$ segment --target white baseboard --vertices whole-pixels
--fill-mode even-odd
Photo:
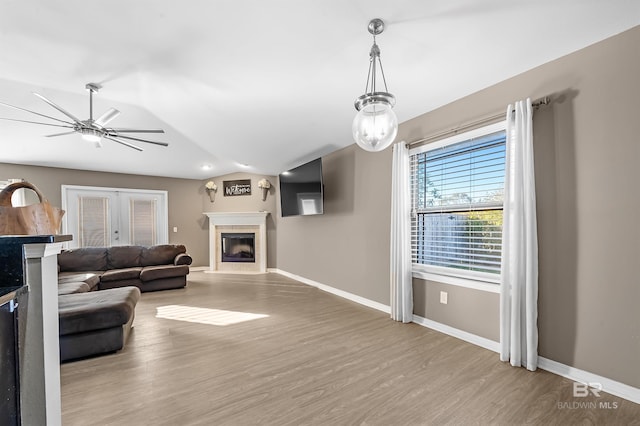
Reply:
[[[390,306],[385,305],[339,289],[293,274],[276,268],[269,268],[267,272],[273,272],[317,288],[321,290],[344,298],[371,308],[390,314]]]
[[[495,352],[499,353],[500,349],[499,343],[483,337],[449,326],[414,314],[413,317],[413,322],[426,327],[476,345]]]
[[[256,271],[226,271],[212,270],[207,266],[199,266],[197,267],[190,267],[190,272],[204,272],[208,274],[237,274],[254,275],[263,274],[266,272]]]
[[[598,383],[602,385],[602,391],[636,403],[640,405],[640,389],[634,387],[617,381],[570,366],[542,357],[538,357],[538,367],[545,370],[577,382],[586,383]]]
[[[577,382],[586,383],[601,383],[604,392],[640,404],[640,389],[589,372],[565,365],[543,357],[538,357],[538,367],[542,369]],[[494,341],[414,314],[412,322],[460,339],[497,353],[500,353],[500,343]],[[342,290],[275,268],[269,268],[268,272],[276,273],[355,302],[381,311],[390,314],[390,307],[385,305]]]

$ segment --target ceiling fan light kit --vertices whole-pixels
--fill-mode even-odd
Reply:
[[[384,32],[384,22],[377,18],[369,21],[368,30],[373,36],[374,41],[370,51],[370,60],[365,93],[357,98],[354,103],[357,113],[352,124],[352,132],[354,139],[359,146],[366,151],[375,152],[381,151],[388,147],[394,140],[397,134],[398,126],[397,118],[392,108],[395,106],[395,97],[388,91],[380,56],[380,50],[376,42],[376,36]],[[379,70],[384,86],[384,91],[378,91],[375,86]]]
[[[95,83],[87,83],[85,87],[89,92],[89,118],[86,120],[81,120],[44,96],[34,92],[33,94],[72,120],[73,121],[67,121],[36,112],[2,102],[0,102],[2,105],[50,119],[63,124],[57,124],[0,117],[0,119],[12,121],[23,122],[72,129],[69,131],[48,135],[45,137],[55,137],[77,133],[81,135],[82,139],[95,144],[98,148],[102,146],[101,141],[105,139],[115,142],[138,151],[143,151],[143,149],[128,141],[133,141],[152,144],[166,147],[169,143],[148,140],[124,135],[123,133],[164,133],[163,129],[144,129],[114,128],[106,127],[107,124],[120,115],[120,111],[114,108],[111,108],[97,119],[93,120],[93,94],[98,92],[101,86]]]

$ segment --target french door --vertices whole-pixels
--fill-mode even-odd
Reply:
[[[69,244],[69,248],[84,247],[104,247],[122,245],[139,245],[148,246],[158,244],[166,244],[168,240],[167,192],[163,191],[75,186],[62,185],[62,208],[66,211],[62,226],[63,233],[73,235],[73,239]]]

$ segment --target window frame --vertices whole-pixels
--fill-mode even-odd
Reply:
[[[413,263],[413,245],[412,247],[412,273],[414,277],[432,281],[436,281],[486,291],[498,293],[502,274],[467,270],[425,264]],[[506,139],[507,121],[503,120],[498,122],[440,139],[433,142],[418,146],[409,150],[409,157],[415,155],[439,149],[458,143],[485,136],[494,133],[504,131]],[[492,203],[482,206],[484,211],[498,208],[504,210],[504,203]],[[413,226],[415,215],[413,201],[412,203],[411,221]],[[410,176],[413,183],[413,168]]]

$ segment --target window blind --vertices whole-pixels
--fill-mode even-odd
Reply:
[[[157,203],[155,199],[133,198],[130,199],[129,219],[130,227],[130,242],[135,245],[150,246],[157,244],[156,234],[157,236],[157,219],[156,215],[157,209]]]
[[[502,217],[505,165],[505,131],[498,131],[493,133],[415,153],[410,156],[412,207],[412,249],[413,263],[416,264],[448,269],[453,272],[462,270],[495,274],[500,273],[502,230]]]
[[[84,197],[80,196],[78,202],[78,228],[79,247],[105,247],[109,245],[110,239],[109,199],[101,197]]]

